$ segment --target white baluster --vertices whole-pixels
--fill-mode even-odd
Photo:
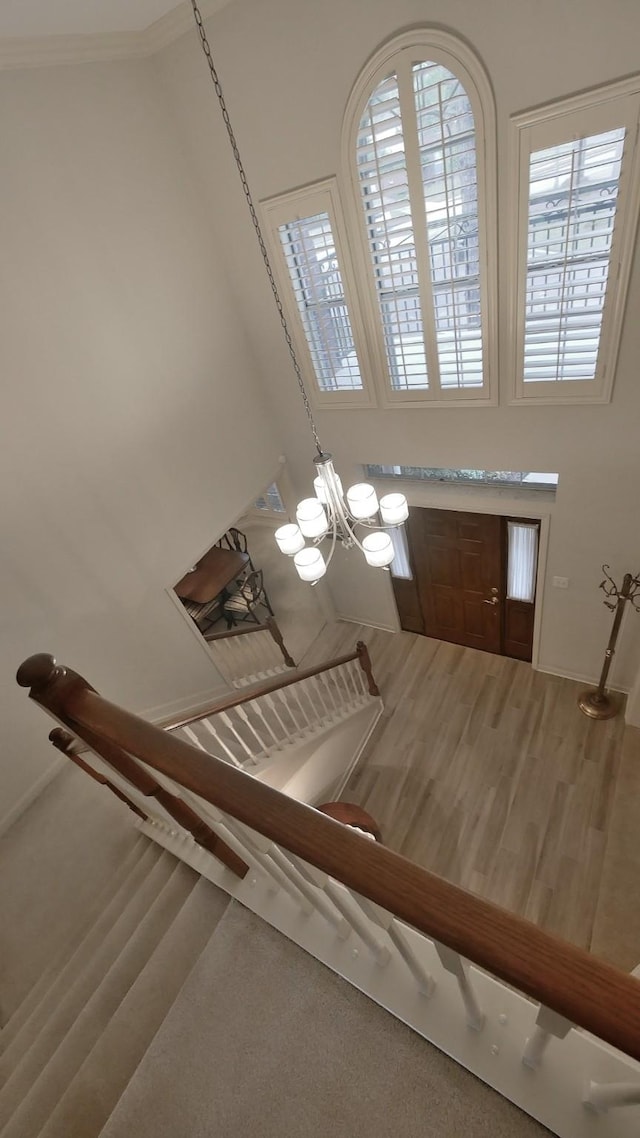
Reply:
[[[217,745],[224,751],[231,763],[239,769],[243,769],[242,765],[218,733],[214,724],[207,717],[201,721],[206,729],[214,739]]]
[[[332,712],[327,699],[324,687],[320,680],[320,677],[316,675],[309,680],[315,694],[316,706],[318,707],[322,718],[328,721],[332,720]]]
[[[623,1082],[605,1084],[589,1080],[585,1083],[583,1103],[586,1108],[596,1113],[603,1113],[613,1108],[634,1105],[640,1105],[640,1084]]]
[[[458,953],[434,940],[434,946],[444,969],[454,975],[457,981],[465,1009],[468,1026],[473,1029],[479,1031],[483,1028],[485,1020],[484,1014],[479,1004],[471,983],[468,964]]]
[[[291,741],[291,735],[282,719],[274,699],[271,694],[267,693],[263,698],[265,702],[270,709],[282,732],[282,735],[287,742]]]
[[[293,696],[301,713],[302,723],[305,725],[300,728],[303,735],[305,731],[313,732],[313,727],[311,720],[302,700],[302,683],[299,682],[295,684],[289,684],[288,690]],[[292,713],[293,715],[293,706]]]
[[[257,760],[254,756],[248,745],[241,735],[236,729],[228,713],[226,712],[220,712],[219,715],[220,719],[231,732],[247,755],[250,761],[253,765],[257,765]]]
[[[201,750],[206,752],[206,749],[193,730],[190,726],[185,725],[180,729],[191,743]]]
[[[260,649],[260,633],[251,633],[241,638],[245,643],[247,650],[248,659],[251,661],[250,666],[252,674],[257,675],[264,671],[263,660]]]
[[[221,829],[227,831],[234,844],[244,850],[243,859],[257,862],[272,882],[280,886],[306,914],[310,914],[315,906],[300,889],[292,874],[283,870],[267,852],[260,848],[258,843],[253,841],[255,833],[230,816],[224,814],[202,800],[198,800],[198,810],[208,823],[222,819]],[[201,806],[209,806],[204,811]]]
[[[245,725],[247,729],[254,737],[258,745],[258,751],[262,751],[268,755],[270,745],[263,739],[250,719],[246,707],[242,705],[238,705],[235,709],[238,716]],[[258,702],[254,700],[253,709],[258,713]]]
[[[353,697],[350,691],[345,674],[344,667],[342,665],[334,670],[336,673],[345,695],[345,702],[348,706],[353,701]]]
[[[361,669],[356,661],[350,661],[347,666],[351,682],[354,692],[354,698],[356,702],[361,702],[363,691],[360,682],[360,678],[363,674]]]
[[[366,684],[364,672],[360,665],[359,660],[357,661],[352,661],[352,669],[353,667],[357,687],[361,695],[367,698],[369,697],[368,688]]]
[[[304,877],[319,888],[323,889],[334,905],[369,949],[378,965],[385,966],[391,958],[390,950],[373,933],[369,919],[365,915],[348,889],[340,886],[327,874],[294,855],[289,855]]]
[[[281,719],[288,738],[292,740],[296,738],[304,733],[304,729],[300,726],[296,717],[297,713],[297,708],[292,699],[291,692],[291,688],[285,689],[276,689],[271,695],[278,710],[278,714]],[[285,692],[289,693],[288,698]]]
[[[267,851],[284,873],[290,874],[297,887],[308,899],[311,903],[336,929],[341,939],[345,939],[351,934],[351,927],[347,920],[339,914],[323,894],[320,889],[310,883],[296,867],[279,846],[271,844]]]
[[[427,998],[431,997],[435,989],[435,981],[424,965],[404,934],[402,926],[389,912],[357,893],[352,892],[353,899],[367,915],[372,920],[385,929],[395,947],[407,965],[418,985],[420,993]]]
[[[327,698],[330,702],[330,705],[333,710],[332,714],[340,715],[340,703],[337,698],[331,683],[331,677],[325,672],[320,673],[320,680],[327,694]]]
[[[536,1019],[536,1026],[532,1034],[526,1041],[522,1059],[523,1064],[532,1069],[536,1069],[540,1066],[545,1050],[553,1037],[563,1040],[574,1025],[564,1017],[541,1004]]]
[[[274,745],[276,749],[281,749],[282,745],[282,741],[266,718],[265,710],[262,702],[266,702],[265,697],[263,696],[253,700],[251,706],[255,713],[261,721],[265,732],[271,736]]]
[[[343,891],[330,877],[325,886],[325,891],[336,907],[343,915],[369,949],[378,965],[382,967],[388,963],[391,957],[389,949],[374,935],[368,922],[363,916],[348,890]]]

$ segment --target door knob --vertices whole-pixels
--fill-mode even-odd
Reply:
[[[483,603],[496,606],[495,605],[499,604],[499,599],[497,596],[493,596],[490,600],[483,600],[482,604]]]

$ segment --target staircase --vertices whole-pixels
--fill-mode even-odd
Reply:
[[[382,1121],[393,1103],[395,1124],[409,1135],[459,1135],[471,1103],[478,1116],[492,1118],[493,1134],[532,1138],[545,1131],[507,1103],[193,869],[142,835],[114,870],[108,885],[97,894],[90,918],[79,913],[67,947],[35,982],[2,1030],[0,1134],[3,1138],[135,1138],[259,1135],[269,1138],[300,1134],[325,1138],[329,1118],[337,1119],[339,1134],[378,1136],[392,1133]],[[64,839],[38,852],[54,860],[60,872],[66,856]],[[35,816],[29,841],[36,843],[41,829]],[[388,1071],[396,1069],[393,1089],[388,1086]]]
[[[180,737],[184,724],[162,732],[105,702],[76,674],[56,668],[50,657],[34,657],[20,669],[19,680],[37,700],[104,759],[122,797],[127,787],[144,836],[114,872],[91,919],[81,918],[67,948],[22,1001],[3,1030],[5,1086],[0,1093],[0,1138],[143,1138],[165,1134],[178,1138],[232,1138],[239,1134],[325,1136],[327,1131],[370,1138],[410,1135],[532,1136],[546,1133],[540,1121],[563,1138],[629,1138],[636,1135],[640,1087],[638,982],[526,922],[447,883],[247,774],[230,755],[215,758]],[[320,670],[338,670],[351,661],[342,658]],[[376,689],[369,667],[361,652],[362,672]],[[464,951],[483,966],[470,966]]]

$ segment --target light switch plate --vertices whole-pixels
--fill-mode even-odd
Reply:
[[[566,589],[569,587],[569,578],[561,576],[554,576],[552,580],[553,587]]]

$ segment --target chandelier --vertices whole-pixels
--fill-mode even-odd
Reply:
[[[316,449],[315,463],[314,496],[300,501],[296,510],[296,523],[290,522],[276,530],[275,539],[281,552],[292,558],[300,579],[314,584],[324,576],[338,543],[347,549],[355,547],[360,549],[369,565],[387,569],[396,555],[389,531],[403,524],[409,515],[406,497],[400,493],[387,494],[378,501],[374,487],[367,483],[354,484],[344,493],[340,478],[334,467],[332,455],[323,450],[286,319],[257,214],[247,180],[197,1],[191,0],[194,16],[255,232]],[[326,558],[318,545],[327,540],[330,544]]]

